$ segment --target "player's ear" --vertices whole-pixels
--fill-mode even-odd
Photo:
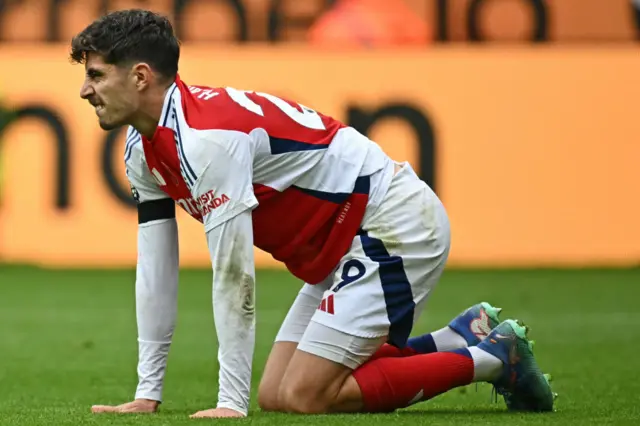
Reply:
[[[149,86],[153,77],[153,73],[151,69],[148,64],[142,62],[134,65],[132,69],[132,75],[135,84],[138,91],[142,91]]]

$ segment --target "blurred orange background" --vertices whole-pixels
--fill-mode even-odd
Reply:
[[[5,41],[42,41],[50,37],[49,32],[55,29],[55,41],[66,41],[105,11],[135,7],[147,8],[164,13],[173,19],[179,28],[180,36],[185,42],[225,43],[236,39],[239,31],[239,15],[246,21],[248,42],[275,41],[270,35],[270,23],[279,22],[278,41],[302,42],[310,40],[319,41],[312,28],[324,26],[324,21],[329,20],[329,14],[345,16],[357,7],[359,15],[348,20],[351,33],[343,34],[349,40],[359,40],[359,33],[375,34],[382,43],[395,40],[398,32],[418,33],[418,39],[433,40],[439,28],[445,27],[449,41],[465,41],[469,39],[468,22],[471,10],[477,8],[474,18],[485,37],[493,41],[517,41],[528,40],[535,26],[535,5],[541,5],[545,11],[549,39],[558,42],[621,42],[635,40],[637,32],[631,10],[630,0],[373,0],[189,0],[14,0],[7,1],[0,17],[0,39]],[[338,12],[327,12],[332,8],[342,10]],[[326,33],[325,37],[330,40],[333,35]]]
[[[636,104],[640,94],[637,78],[640,60],[636,46],[522,48],[518,46],[417,48],[364,50],[312,50],[302,47],[220,47],[185,45],[179,73],[186,82],[264,91],[288,97],[347,122],[349,108],[375,109],[394,104],[410,105],[430,122],[434,131],[436,188],[451,216],[453,235],[451,264],[468,266],[567,265],[629,265],[640,260],[640,200],[638,194],[640,146]],[[102,161],[105,133],[99,129],[94,112],[78,95],[84,69],[68,64],[66,45],[3,46],[0,57],[0,78],[3,100],[16,107],[37,103],[56,113],[69,132],[70,164],[70,208],[56,209],[56,154],[54,133],[41,121],[25,118],[11,125],[3,136],[4,189],[0,215],[0,256],[3,260],[70,266],[78,265],[111,266],[136,264],[136,213],[111,194],[104,178]],[[411,125],[401,118],[377,121],[369,133],[394,159],[410,161],[420,172],[420,141]],[[204,266],[210,263],[202,225],[183,215],[179,216],[182,264]],[[127,189],[122,166],[123,138],[120,134],[112,161],[122,188]],[[264,253],[257,252],[259,266],[275,265]]]

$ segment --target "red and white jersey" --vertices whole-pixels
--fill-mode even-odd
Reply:
[[[159,125],[152,139],[148,140],[131,127],[128,132],[125,153],[127,174],[138,202],[170,197],[194,218],[204,223],[207,232],[248,209],[252,210],[254,244],[285,264],[294,275],[309,283],[316,283],[328,276],[348,249],[361,224],[366,208],[377,205],[386,192],[393,174],[393,163],[376,144],[354,129],[309,108],[269,94],[243,91],[231,88],[214,88],[186,85],[178,77],[167,93]]]

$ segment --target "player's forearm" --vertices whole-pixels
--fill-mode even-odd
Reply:
[[[247,211],[218,228],[208,232],[209,245],[212,258],[214,275],[213,290],[214,315],[219,344],[218,360],[220,365],[219,382],[218,407],[230,408],[245,414],[248,412],[251,383],[252,362],[255,342],[254,265],[251,214]]]
[[[136,304],[139,350],[138,375],[139,381],[135,397],[161,401],[163,382],[169,349],[175,325],[177,305],[178,269],[178,240],[176,219],[163,219],[139,225],[138,238],[138,261],[136,283]]]
[[[253,297],[242,293],[249,293],[248,288],[242,289],[238,286],[237,291],[230,294],[222,294],[224,290],[214,291],[214,306],[216,329],[219,342],[218,360],[220,365],[219,380],[218,407],[230,408],[241,412],[246,415],[248,411],[253,357],[255,340],[255,326],[253,308],[249,308],[248,300]],[[247,280],[242,286],[253,286],[253,280]],[[238,305],[239,300],[246,300],[242,305]]]

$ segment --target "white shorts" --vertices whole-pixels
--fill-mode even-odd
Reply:
[[[386,194],[377,210],[367,213],[360,232],[354,239],[350,249],[343,257],[333,274],[317,285],[304,285],[286,317],[275,341],[299,342],[298,348],[353,368],[362,364],[386,341],[400,348],[404,347],[431,291],[439,280],[445,266],[450,246],[450,229],[446,211],[437,196],[415,173],[408,163],[402,163],[401,168],[393,178]]]

